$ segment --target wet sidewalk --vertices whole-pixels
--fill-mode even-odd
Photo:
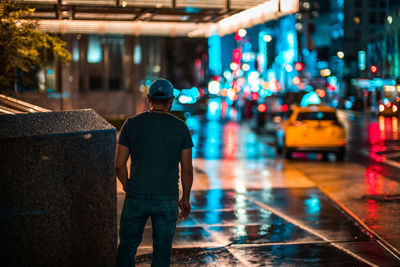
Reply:
[[[195,176],[192,195],[192,214],[184,221],[179,221],[173,247],[172,266],[296,266],[300,265],[315,266],[399,266],[400,262],[375,240],[373,236],[326,196],[302,173],[301,168],[295,167],[281,159],[276,159],[270,156],[271,151],[265,146],[265,141],[253,136],[248,128],[231,125],[227,128],[223,128],[220,133],[222,142],[213,147],[206,143],[210,136],[197,136],[201,142],[197,143],[198,155],[203,155],[194,160]],[[137,260],[138,266],[151,266],[151,224],[147,223],[143,240],[138,252]],[[122,208],[123,194],[120,187],[118,200],[119,206],[118,212],[119,216]],[[215,149],[223,152],[217,156]],[[206,149],[214,153],[205,154]]]

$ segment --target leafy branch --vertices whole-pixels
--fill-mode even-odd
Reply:
[[[23,80],[27,83],[36,87],[36,81],[32,72],[40,68],[53,64],[56,58],[62,62],[67,64],[71,59],[71,55],[65,47],[66,43],[57,36],[41,32],[39,28],[38,20],[33,19],[32,14],[36,11],[23,3],[12,0],[2,0],[0,3],[0,90],[12,90],[12,85],[17,82]]]

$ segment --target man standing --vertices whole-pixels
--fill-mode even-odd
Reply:
[[[181,210],[179,216],[184,218],[189,215],[191,208],[189,199],[193,180],[192,151],[193,144],[188,128],[184,122],[168,113],[172,105],[173,99],[173,86],[168,80],[159,79],[151,84],[147,98],[150,105],[150,110],[128,119],[124,124],[121,130],[116,152],[115,168],[118,179],[122,184],[126,194],[124,205],[121,216],[117,266],[135,266],[135,257],[148,217],[151,218],[153,234],[153,249],[152,266],[170,266],[170,260],[172,249],[172,244],[178,216],[179,206]],[[179,203],[179,162],[181,166],[181,180],[183,193]],[[126,163],[129,156],[131,157],[130,175],[129,179]]]

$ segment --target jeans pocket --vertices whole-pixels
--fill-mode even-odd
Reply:
[[[179,209],[178,204],[178,200],[174,200],[162,200],[158,201],[158,207],[160,212],[165,219],[170,222],[175,221],[177,220],[178,216]]]

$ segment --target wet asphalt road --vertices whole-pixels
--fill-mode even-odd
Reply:
[[[172,261],[172,266],[295,266],[301,265],[314,266],[400,266],[396,251],[400,246],[400,234],[397,226],[399,215],[398,202],[381,202],[370,197],[399,193],[400,188],[397,180],[388,178],[382,173],[371,174],[371,166],[381,166],[382,172],[392,170],[396,178],[395,166],[386,164],[383,158],[377,165],[376,158],[372,162],[370,153],[376,152],[370,135],[359,129],[363,127],[371,128],[371,122],[343,114],[342,118],[346,121],[349,134],[349,149],[345,163],[336,162],[333,156],[323,162],[320,155],[296,154],[293,160],[287,161],[276,155],[272,135],[256,135],[250,128],[248,123],[238,123],[233,121],[217,122],[203,122],[193,119],[188,121],[189,128],[193,129],[195,178],[192,195],[192,214],[184,221],[179,221],[175,237]],[[151,261],[151,223],[148,222],[137,258],[138,266],[149,266]],[[123,192],[118,186],[118,217],[122,208]],[[378,122],[380,142],[383,136]]]

